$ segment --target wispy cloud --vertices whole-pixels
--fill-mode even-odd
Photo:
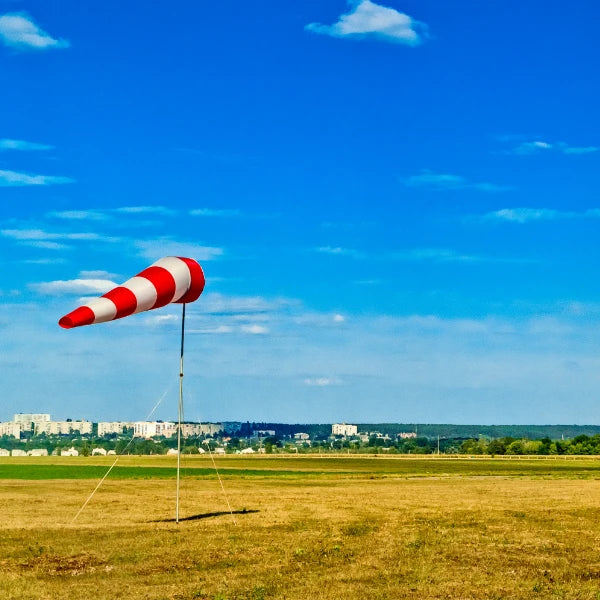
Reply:
[[[245,325],[241,326],[241,332],[252,335],[264,335],[269,333],[269,329],[264,326],[256,324]]]
[[[95,220],[93,221],[106,220],[109,218],[107,214],[99,210],[68,210],[64,211],[54,211],[47,213],[46,217],[68,220],[75,220],[79,221],[88,220]]]
[[[124,215],[135,217],[139,215],[155,215],[172,217],[180,213],[175,209],[159,205],[153,206],[149,205],[147,206],[129,206],[107,209],[83,209],[75,210],[53,211],[47,213],[46,217],[68,220],[106,220],[114,218],[116,214],[123,216]]]
[[[61,250],[70,247],[63,242],[69,242],[78,241],[83,242],[87,241],[113,243],[119,241],[119,238],[102,235],[92,232],[75,232],[71,233],[59,232],[50,232],[40,229],[4,229],[0,230],[0,236],[12,239],[22,244],[43,249],[52,250]]]
[[[101,295],[118,285],[114,282],[106,279],[75,279],[71,280],[58,280],[47,282],[42,282],[28,285],[30,288],[39,293],[47,295],[83,295],[96,294]]]
[[[480,217],[475,218],[479,220],[502,222],[509,222],[521,224],[539,221],[548,221],[566,219],[600,218],[600,209],[597,208],[579,212],[573,211],[564,211],[546,208],[539,208],[518,207],[514,208],[505,208],[485,214]]]
[[[594,146],[572,146],[564,142],[549,142],[541,140],[534,140],[532,141],[526,141],[522,142],[510,150],[509,153],[520,155],[530,155],[551,152],[555,152],[570,155],[577,155],[593,153],[598,151],[600,147]]]
[[[119,213],[134,214],[154,214],[168,216],[174,216],[179,213],[175,210],[164,206],[130,206],[126,207],[121,207],[112,210]]]
[[[391,8],[379,5],[369,0],[349,1],[351,9],[348,13],[341,15],[336,23],[329,25],[314,23],[307,24],[305,29],[312,32],[339,38],[364,39],[370,38],[393,43],[415,46],[422,44],[428,38],[428,29],[427,25],[414,19],[408,15]]]
[[[53,148],[53,146],[45,144],[30,142],[22,140],[6,139],[0,139],[0,151],[7,151],[11,150],[20,151],[38,151],[49,150]]]
[[[205,314],[235,316],[244,316],[276,312],[280,312],[284,309],[289,308],[293,302],[287,299],[278,298],[274,299],[270,299],[259,296],[227,296],[216,293],[212,293],[203,295],[203,303],[199,306],[199,310]]]
[[[341,385],[342,383],[341,379],[334,377],[315,377],[311,378],[305,378],[303,382],[306,386],[324,387],[336,385]]]
[[[316,252],[326,254],[340,256],[344,256],[354,258],[364,258],[364,253],[354,249],[341,247],[329,246],[316,247],[315,250]]]
[[[166,255],[183,256],[193,258],[199,261],[208,261],[215,260],[223,256],[224,252],[223,248],[208,246],[185,242],[177,242],[170,239],[157,239],[155,240],[138,240],[133,243],[140,255],[151,260],[156,260]]]
[[[30,174],[6,170],[0,170],[0,187],[42,186],[73,183],[76,181],[72,178],[61,176],[54,176]]]
[[[198,209],[194,209],[189,211],[190,216],[207,217],[220,217],[225,218],[234,217],[238,217],[242,216],[242,212],[238,209],[219,209],[202,208]]]
[[[404,179],[404,184],[409,187],[418,188],[424,188],[441,191],[448,190],[456,190],[471,189],[484,192],[499,192],[515,189],[509,186],[486,182],[473,182],[460,175],[439,173],[432,172],[426,170],[419,174]]]
[[[422,261],[445,262],[478,262],[492,259],[479,256],[460,253],[450,249],[440,248],[415,248],[393,253],[389,256],[393,259],[400,261]]]
[[[37,25],[27,13],[22,12],[20,13],[8,13],[0,16],[0,39],[6,46],[21,50],[43,50],[55,48],[66,48],[71,45],[67,40],[61,39],[55,39]]]
[[[107,271],[101,270],[87,270],[79,272],[79,277],[86,280],[93,279],[114,280],[117,276],[113,273]]]

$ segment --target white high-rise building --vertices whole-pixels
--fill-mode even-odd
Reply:
[[[34,431],[37,431],[38,426],[45,423],[50,422],[50,414],[30,413],[19,413],[14,415],[13,422],[19,425],[21,431],[25,431],[30,430],[33,424]]]
[[[332,435],[340,435],[348,437],[356,436],[358,431],[357,430],[357,425],[354,425],[342,423],[343,424],[332,424]]]
[[[8,436],[13,437],[20,440],[21,432],[21,424],[13,422],[2,422],[0,425],[0,436]]]

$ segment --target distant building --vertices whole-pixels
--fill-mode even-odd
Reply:
[[[133,422],[134,437],[141,437],[148,439],[161,436],[166,437],[171,437],[177,433],[177,424],[173,422],[153,421],[155,422],[145,421]]]
[[[299,440],[308,440],[310,439],[310,435],[307,433],[301,432],[299,432],[294,434],[294,439]]]
[[[96,455],[105,456],[107,455],[107,451],[103,448],[97,447],[92,450],[92,456],[98,456]]]
[[[134,424],[127,422],[98,422],[97,426],[98,432],[98,436],[101,437],[112,434],[122,434],[126,428],[131,428]]]
[[[63,456],[79,456],[79,452],[73,447],[71,447],[71,448],[67,450],[65,449],[61,450],[60,455]]]
[[[398,434],[398,437],[402,439],[413,439],[417,437],[417,433],[415,432],[402,432]]]
[[[187,437],[207,435],[211,436],[216,435],[224,430],[222,423],[182,423],[182,436]]]
[[[13,437],[20,440],[21,434],[22,429],[21,424],[13,422],[2,422],[0,425],[0,436],[6,436]]]
[[[0,457],[3,457],[10,456],[10,451],[7,449],[0,448]]]
[[[48,456],[48,450],[44,448],[42,449],[34,449],[27,451],[27,455],[36,457],[43,456]]]
[[[343,423],[339,424],[332,424],[332,435],[340,435],[348,437],[356,436],[358,432],[357,425],[354,425]]]
[[[35,435],[39,435],[43,434],[50,435],[69,435],[76,431],[81,435],[92,434],[92,422],[84,420],[78,421],[40,421],[35,426]]]
[[[50,421],[50,414],[28,413],[18,413],[14,415],[13,422],[21,425],[23,429],[30,429],[32,424],[35,426],[39,423],[44,422]]]
[[[11,453],[13,457],[14,456],[27,456],[27,454],[24,450],[18,449],[13,449]]]
[[[276,434],[275,430],[254,430],[253,433],[253,437],[274,437]]]

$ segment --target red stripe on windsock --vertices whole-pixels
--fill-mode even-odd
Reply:
[[[151,266],[138,274],[139,277],[143,277],[149,280],[154,286],[157,293],[157,297],[156,301],[152,307],[152,309],[161,307],[171,302],[176,290],[176,283],[173,277],[169,271],[162,267],[156,266]]]
[[[106,298],[114,303],[117,311],[113,319],[117,319],[133,314],[137,307],[137,299],[134,293],[129,289],[120,285],[102,296]]]
[[[189,258],[177,257],[187,265],[190,272],[191,279],[190,288],[176,303],[188,303],[197,300],[204,288],[205,284],[205,279],[201,266],[194,260]]]
[[[95,317],[94,312],[88,307],[84,306],[78,308],[61,318],[58,323],[62,328],[69,329],[74,327],[93,324]]]

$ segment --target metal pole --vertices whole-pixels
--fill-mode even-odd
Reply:
[[[176,489],[176,512],[175,519],[176,523],[179,523],[179,507],[180,485],[181,448],[183,409],[183,378],[184,340],[185,318],[185,302],[182,305],[182,316],[181,339],[180,362],[179,387],[178,417],[177,450],[177,466]]]

